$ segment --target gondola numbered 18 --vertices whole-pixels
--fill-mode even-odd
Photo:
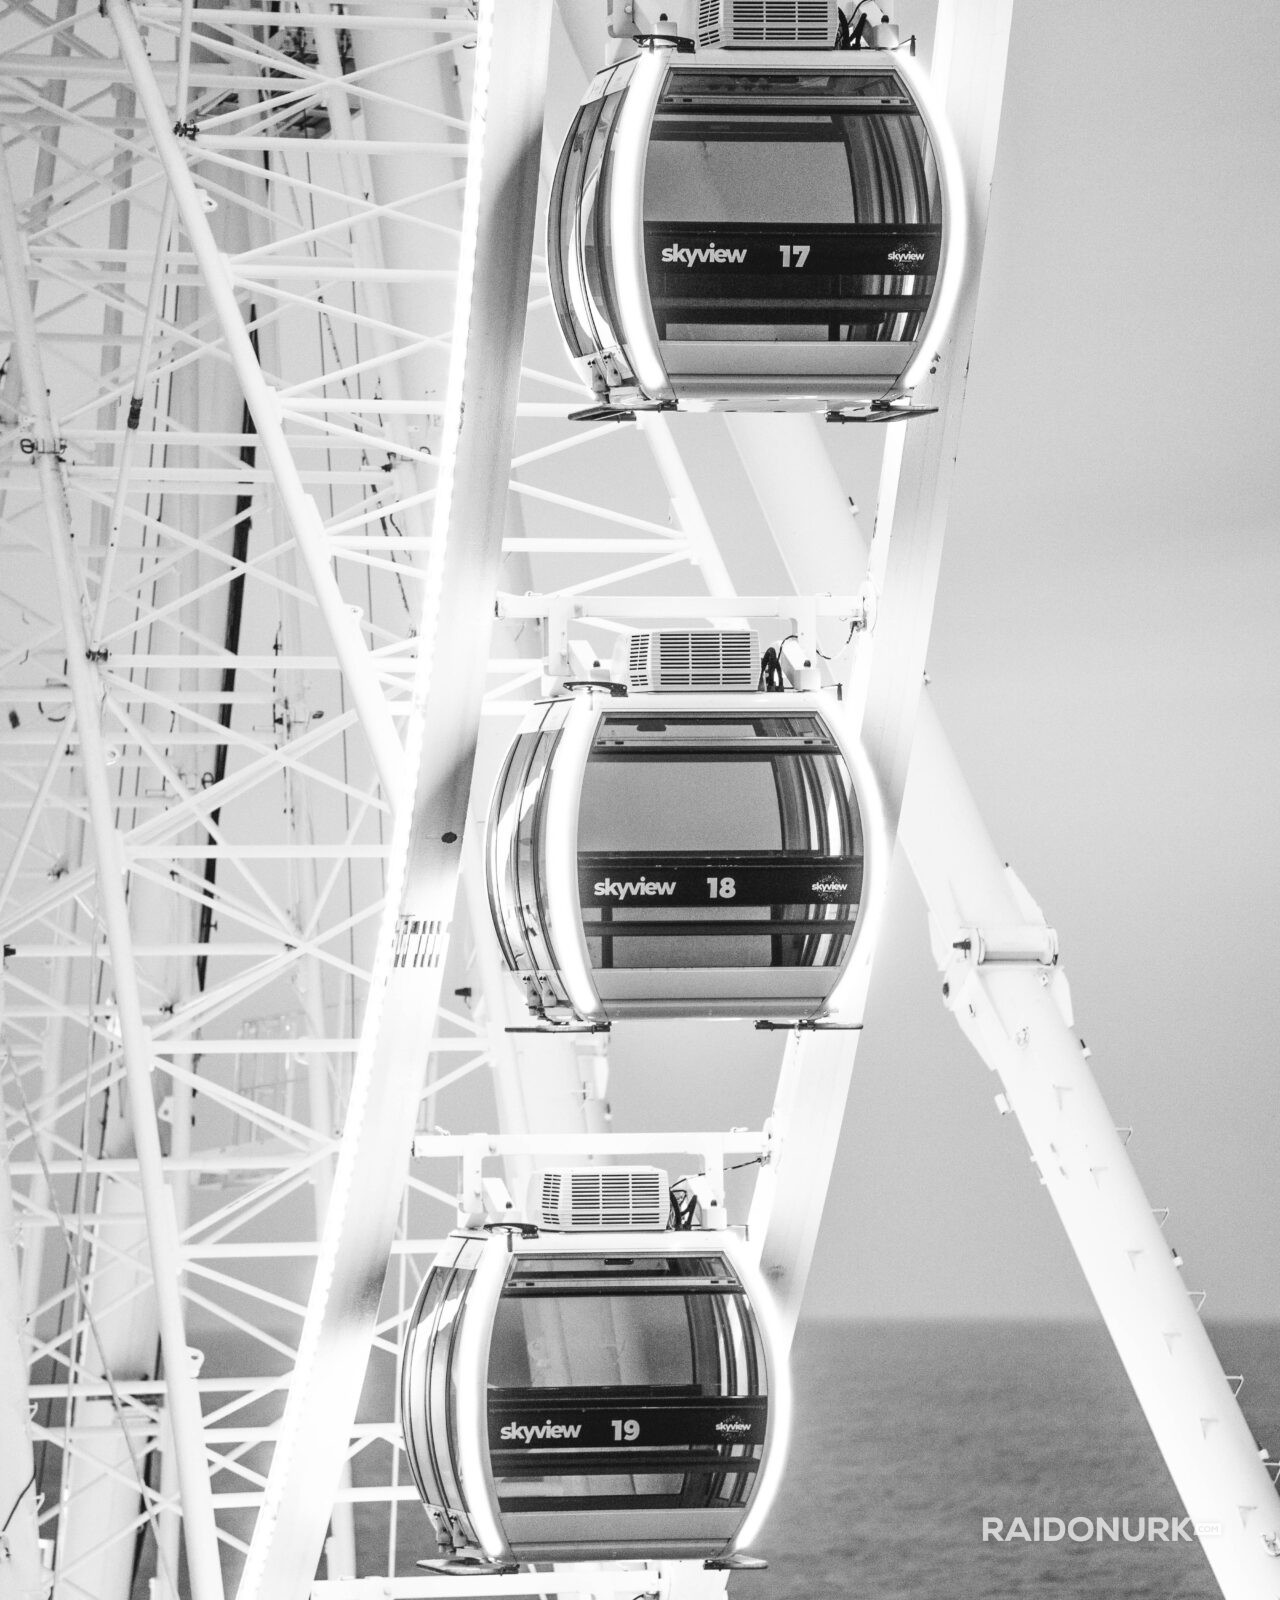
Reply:
[[[674,405],[703,409],[822,410],[887,406],[907,398],[935,356],[960,292],[964,252],[964,205],[959,163],[944,123],[931,109],[926,79],[905,50],[706,50],[690,56],[656,45],[600,72],[593,81],[563,146],[551,193],[547,240],[553,299],[569,352],[603,407]]]
[[[620,700],[602,686],[584,686],[533,707],[507,758],[491,805],[486,854],[491,913],[507,967],[524,980],[529,1007],[546,1021],[600,1024],[626,1017],[741,1017],[811,1022],[839,1015],[855,954],[878,921],[885,871],[879,792],[862,751],[846,730],[831,692],[717,690],[632,693]],[[653,636],[686,645],[687,634]]]

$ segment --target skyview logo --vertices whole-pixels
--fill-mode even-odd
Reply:
[[[838,879],[832,875],[827,876],[811,884],[811,892],[822,898],[830,898],[844,893],[848,888],[847,882]]]
[[[596,897],[614,897],[624,901],[627,897],[654,896],[669,896],[674,894],[677,884],[673,881],[649,880],[642,875],[639,880],[631,881],[613,880],[609,878],[596,882],[592,888]]]
[[[900,245],[888,253],[888,260],[900,266],[912,266],[924,261],[926,257],[926,253],[907,245]]]
[[[545,1439],[577,1439],[581,1432],[581,1425],[558,1425],[547,1419],[543,1424],[523,1425],[514,1422],[506,1425],[501,1429],[500,1438],[504,1441],[515,1441],[526,1444]]]
[[[722,1436],[740,1436],[753,1430],[750,1422],[740,1418],[727,1418],[719,1421],[715,1424],[715,1431]]]
[[[718,247],[712,239],[705,247],[683,247],[673,243],[662,251],[661,260],[664,264],[680,264],[686,267],[710,263],[724,263],[741,264],[746,260],[747,248],[734,248]]]

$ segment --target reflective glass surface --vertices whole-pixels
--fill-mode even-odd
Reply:
[[[655,117],[647,157],[643,207],[646,268],[658,336],[672,341],[909,341],[916,336],[931,298],[940,260],[942,204],[935,158],[922,120],[904,84],[892,75],[848,72],[725,74],[673,67]]]
[[[587,765],[580,804],[578,842],[579,896],[592,964],[598,968],[839,966],[857,918],[862,886],[863,844],[861,820],[848,769],[820,718],[812,716],[646,716],[629,712],[605,715]]]
[[[552,296],[566,338],[574,355],[587,356],[598,350],[619,350],[621,343],[611,280],[608,268],[611,243],[608,199],[612,172],[611,143],[625,94],[625,88],[603,94],[581,106],[563,147],[553,183],[548,222],[548,248]]]
[[[501,1509],[520,1510],[570,1500],[575,1510],[744,1505],[762,1455],[767,1419],[765,1371],[759,1333],[741,1284],[721,1257],[579,1259],[566,1269],[551,1268],[545,1258],[517,1258],[498,1307],[490,1351],[488,1414],[489,1447]]]

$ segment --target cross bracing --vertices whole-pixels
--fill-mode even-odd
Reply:
[[[427,573],[466,146],[465,102],[474,26],[464,8],[406,22],[402,10],[359,7],[342,25],[300,9],[296,28],[257,12],[167,7],[132,11],[148,55],[139,83],[106,17],[14,11],[5,19],[4,124],[24,275],[49,396],[51,438],[38,438],[11,359],[4,473],[6,769],[6,1082],[29,1314],[41,1516],[65,1593],[124,1593],[137,1550],[167,1586],[178,1582],[174,1473],[155,1474],[165,1426],[147,1239],[109,940],[96,901],[97,861],[35,461],[51,461],[64,501],[100,729],[166,1182],[177,1209],[187,1342],[218,1344],[235,1378],[197,1374],[214,1517],[229,1579],[247,1542],[298,1325],[355,1052],[379,909],[390,816],[356,695],[374,685],[401,734]],[[536,560],[563,560],[543,586],[588,593],[715,559],[703,522],[674,526],[663,480],[605,430],[556,425],[583,396],[559,362],[538,263],[530,301],[542,338],[528,352],[507,544],[522,589]],[[422,1126],[430,1128],[490,1065],[490,1029],[460,1004],[442,1011],[427,1066]],[[374,1350],[391,1365],[397,1330],[453,1196],[415,1176]],[[341,1508],[412,1499],[390,1439],[390,1391],[383,1371],[378,1418],[356,1424]],[[330,581],[361,635],[343,667],[297,517],[308,501],[319,509]],[[542,678],[526,640],[493,661],[487,710],[505,727]],[[206,220],[203,267],[157,153],[168,136]],[[558,463],[583,448],[626,462],[587,497]],[[245,335],[267,381],[267,416],[254,416],[234,362]],[[336,1510],[330,1572],[353,1571],[351,1520]],[[420,1527],[398,1555],[399,1513],[384,1512],[387,1571],[420,1550]],[[147,92],[165,101],[167,128],[145,118]],[[379,1445],[378,1485],[358,1481]],[[209,286],[211,260],[220,271],[223,310]]]
[[[421,642],[451,527],[436,503],[449,412],[455,284],[464,269],[477,7],[360,5],[334,11],[110,4],[84,13],[11,7],[4,20],[0,107],[15,225],[5,233],[6,269],[28,285],[31,328],[14,315],[3,388],[5,598],[0,620],[5,706],[4,880],[6,1107],[27,1294],[41,1535],[53,1541],[60,1594],[125,1595],[138,1558],[166,1592],[233,1590],[256,1539],[259,1583],[275,1549],[320,1556],[310,1530],[259,1528],[280,1439],[297,1440],[286,1404],[321,1306],[312,1280],[331,1197],[357,1062],[371,1050],[366,1003],[388,908],[399,767],[420,718]],[[543,679],[549,617],[576,612],[577,648],[611,649],[622,598],[681,615],[680,598],[759,587],[730,572],[716,510],[700,502],[673,426],[656,416],[633,428],[565,423],[586,400],[560,353],[535,244],[499,589],[537,601],[508,607],[488,664],[474,817],[499,745]],[[416,1131],[543,1128],[572,1116],[604,1146],[606,1055],[599,1039],[525,1047],[502,1030],[517,1015],[495,962],[472,869],[432,1025],[419,1029]],[[388,1288],[369,1324],[370,1376],[359,1415],[340,1429],[341,1481],[324,1509],[327,1577],[411,1574],[426,1534],[397,1444],[390,1372],[408,1307],[456,1201],[446,1168],[415,1164],[384,1250]],[[851,1052],[792,1040],[778,1100],[796,1128],[839,1112]],[[596,48],[600,18],[575,5],[554,18],[543,179],[582,83],[582,38]],[[764,1232],[775,1209],[779,1271],[811,1245],[816,1217],[777,1201],[779,1164],[757,1195]],[[903,779],[910,724],[890,720],[884,757]],[[179,1441],[208,1474],[206,1496],[182,1481]],[[157,1301],[182,1330],[157,1360]],[[198,1397],[197,1427],[175,1420],[173,1390]],[[924,646],[933,577],[924,573],[914,600]],[[62,527],[67,609],[49,566]],[[764,470],[743,436],[741,473]],[[67,656],[77,616],[84,664]],[[827,1072],[829,1099],[801,1094]],[[174,1356],[199,1351],[179,1384]]]

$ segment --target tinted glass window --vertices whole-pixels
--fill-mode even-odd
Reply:
[[[606,715],[586,769],[579,816],[579,896],[591,959],[599,969],[839,965],[854,925],[861,896],[863,851],[861,822],[850,776],[829,734],[818,717],[647,717],[632,712]]]
[[[489,1367],[489,1444],[500,1505],[506,1510],[528,1509],[552,1497],[586,1510],[744,1504],[762,1454],[767,1418],[765,1371],[756,1323],[741,1287],[722,1258],[590,1259],[520,1258],[511,1272],[495,1323]]]
[[[673,340],[911,340],[919,329],[933,289],[941,247],[941,198],[936,165],[924,125],[903,85],[891,77],[850,73],[721,75],[676,68],[658,109],[647,157],[644,202],[646,266],[659,336]]]

